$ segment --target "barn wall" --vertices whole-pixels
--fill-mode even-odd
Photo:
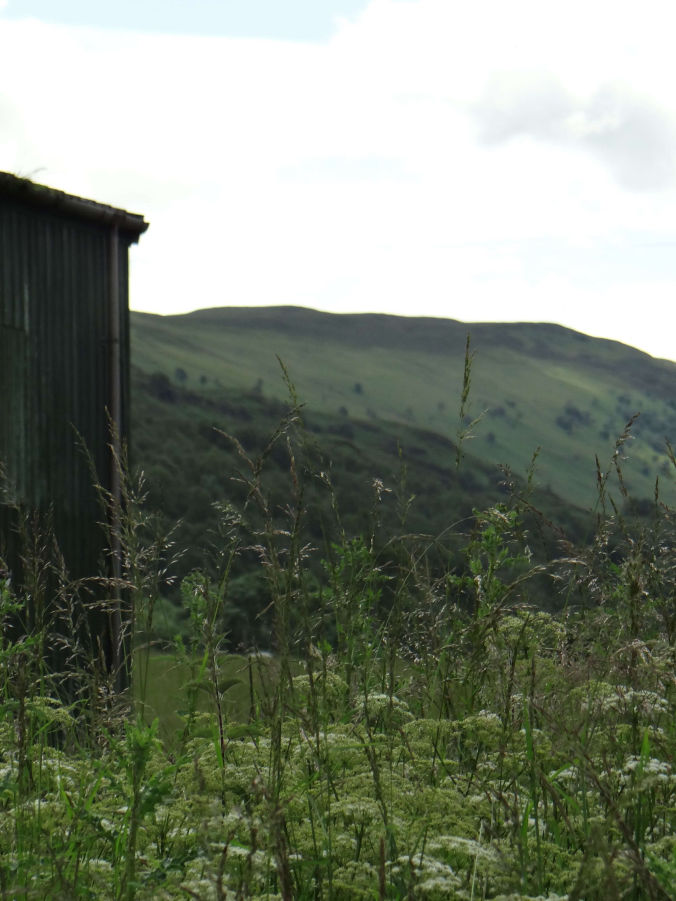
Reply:
[[[19,502],[30,508],[53,509],[55,531],[72,576],[94,575],[99,566],[103,544],[103,531],[92,526],[102,517],[92,485],[92,478],[78,435],[90,453],[99,482],[110,488],[109,432],[106,409],[111,398],[111,351],[121,355],[122,391],[122,432],[126,436],[128,428],[128,240],[121,234],[118,262],[120,345],[110,346],[110,227],[3,199],[0,203],[0,386],[0,460],[4,463],[10,487]],[[0,533],[9,545],[8,528],[10,512],[0,510]]]

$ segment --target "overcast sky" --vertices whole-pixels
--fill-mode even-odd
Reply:
[[[145,215],[152,225],[132,254],[132,308],[169,314],[208,306],[296,304],[337,312],[373,311],[487,321],[549,321],[632,344],[655,355],[676,359],[676,7],[671,0],[566,0],[158,0],[0,0],[0,169]]]

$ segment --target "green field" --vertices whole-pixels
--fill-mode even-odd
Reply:
[[[207,679],[201,669],[203,661],[198,658],[189,659],[172,653],[152,653],[146,657],[139,653],[135,689],[135,703],[145,719],[150,722],[157,718],[159,726],[158,734],[168,748],[175,747],[183,731],[189,728],[190,712],[214,714],[213,696]],[[278,676],[278,667],[273,656],[226,654],[218,654],[218,679],[222,689],[225,685],[222,702],[227,722],[236,726],[249,723],[260,716],[260,699],[273,692]],[[298,663],[295,668],[299,673],[301,668]]]

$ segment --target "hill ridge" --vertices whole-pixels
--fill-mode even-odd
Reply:
[[[512,340],[521,336],[528,331],[550,337],[568,335],[581,344],[597,343],[618,348],[639,358],[666,365],[676,373],[676,361],[654,356],[629,344],[616,339],[593,336],[579,330],[555,322],[515,320],[511,321],[465,321],[451,317],[411,316],[374,312],[351,313],[323,311],[315,308],[296,305],[271,305],[258,307],[227,306],[196,309],[185,313],[161,314],[132,311],[132,315],[165,320],[186,320],[220,322],[228,319],[232,325],[243,327],[295,328],[320,324],[333,329],[338,325],[372,324],[395,326],[401,334],[411,335],[424,328],[445,329],[463,333],[463,344],[465,334],[494,335]]]
[[[377,313],[328,313],[303,307],[216,307],[172,316],[132,313],[132,360],[144,373],[160,372],[196,392],[217,392],[226,387],[246,392],[254,390],[282,400],[287,391],[277,360],[282,358],[298,393],[310,408],[351,419],[399,421],[453,438],[457,433],[466,335],[470,333],[473,353],[471,415],[486,412],[470,450],[482,461],[507,463],[516,473],[525,473],[535,448],[541,447],[539,477],[545,485],[584,507],[594,502],[596,481],[595,458],[611,461],[617,438],[634,414],[640,413],[628,468],[629,486],[640,498],[653,495],[656,474],[668,486],[673,471],[664,454],[664,438],[676,445],[676,364],[610,339],[595,338],[554,323],[470,323],[434,317],[406,317]]]

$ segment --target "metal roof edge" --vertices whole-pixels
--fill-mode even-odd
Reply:
[[[138,241],[140,235],[147,230],[149,223],[145,221],[143,216],[63,192],[59,190],[33,182],[29,179],[20,177],[7,172],[0,172],[0,200],[4,197],[10,197],[34,206],[72,215],[78,218],[116,227],[121,231],[130,235],[133,242]]]

